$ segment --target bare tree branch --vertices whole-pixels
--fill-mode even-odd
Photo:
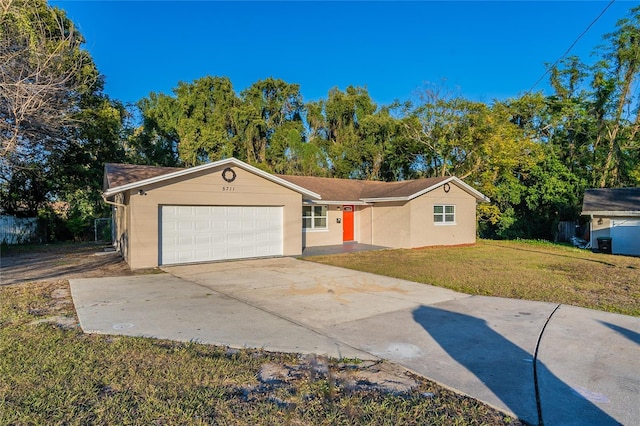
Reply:
[[[82,71],[89,57],[78,53],[82,41],[69,20],[47,7],[45,2],[34,0],[0,0],[0,158],[5,160],[13,156],[29,156],[40,150],[50,150],[57,144],[63,144],[65,127],[70,124],[77,105],[77,98],[81,88],[91,84],[92,75],[84,76]],[[48,13],[47,19],[40,13]]]

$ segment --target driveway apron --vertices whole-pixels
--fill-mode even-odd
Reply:
[[[260,347],[268,350],[322,353],[334,356],[387,359],[437,382],[483,401],[532,424],[634,424],[640,416],[640,318],[631,317],[548,303],[466,295],[442,288],[288,258],[279,258],[166,267],[166,273],[147,281],[139,277],[72,281],[72,293],[83,330],[117,334],[143,335],[243,347]]]

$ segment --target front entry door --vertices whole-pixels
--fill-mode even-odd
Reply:
[[[343,215],[342,219],[343,229],[343,241],[354,241],[354,207],[349,205],[343,207]]]

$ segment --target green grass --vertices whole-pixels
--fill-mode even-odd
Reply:
[[[143,338],[85,335],[76,327],[64,327],[55,322],[34,325],[34,321],[58,316],[77,320],[68,293],[68,282],[60,281],[53,283],[32,283],[0,287],[0,425],[50,424],[54,425],[109,424],[171,425],[230,424],[309,425],[358,424],[386,425],[410,424],[450,425],[521,424],[473,399],[456,394],[416,376],[419,386],[406,393],[384,392],[364,383],[345,380],[362,367],[360,360],[320,360],[328,365],[328,372],[316,372],[313,360],[293,354],[269,353],[257,350],[237,350],[195,343],[180,343]],[[291,372],[275,382],[259,381],[259,371],[266,363],[282,366]]]
[[[340,255],[311,257],[307,260],[439,286],[474,295],[484,295],[560,303],[636,316],[640,316],[640,258],[593,253],[568,246],[539,241],[502,241],[480,240],[476,245],[456,247],[441,247],[405,250],[390,250],[363,252]]]

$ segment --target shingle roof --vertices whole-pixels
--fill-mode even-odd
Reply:
[[[152,166],[108,163],[105,166],[105,190],[142,180],[159,176],[181,170],[181,168]]]
[[[329,178],[302,176],[278,175],[281,178],[295,184],[306,188],[322,195],[322,201],[355,201],[365,199],[382,198],[409,197],[419,192],[435,185],[448,179],[447,177],[427,178],[394,182],[367,181],[361,180]]]
[[[367,181],[361,180],[328,178],[304,176],[272,175],[257,171],[271,177],[296,189],[311,194],[312,198],[320,195],[323,201],[332,202],[356,202],[395,199],[410,199],[437,186],[442,183],[451,182],[457,185],[478,199],[484,201],[489,201],[486,197],[455,177],[426,178],[394,182]],[[192,169],[108,163],[105,167],[104,191],[108,195],[112,195],[121,189],[129,189],[138,182],[148,179],[158,178],[171,173],[188,171]],[[250,167],[237,160],[230,159],[236,163]]]
[[[584,196],[582,212],[585,214],[596,212],[640,212],[640,188],[605,188],[601,189],[587,189]]]

